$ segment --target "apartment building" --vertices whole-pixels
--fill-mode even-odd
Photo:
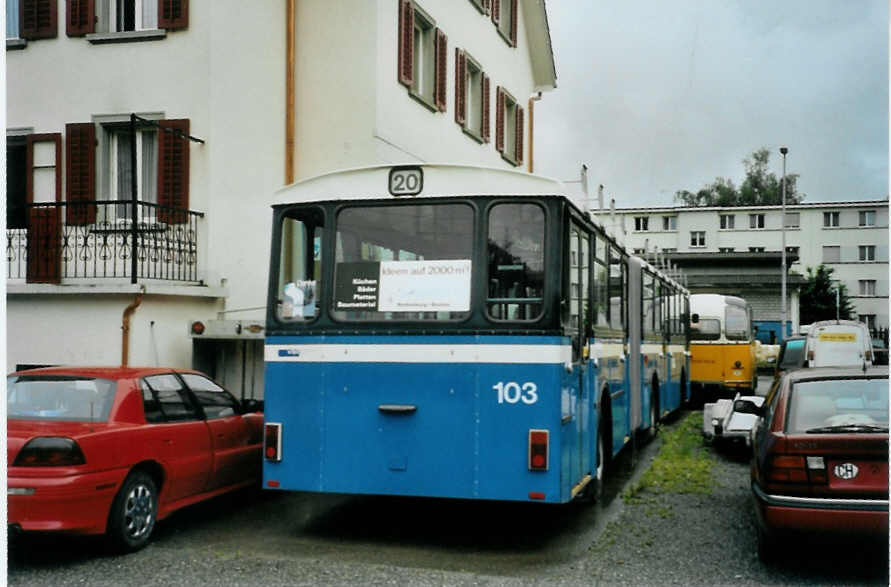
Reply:
[[[717,208],[668,207],[625,208],[595,214],[633,252],[667,260],[686,270],[692,291],[710,291],[743,296],[753,304],[762,337],[767,341],[769,332],[776,332],[781,315],[780,276],[783,231],[782,206]],[[888,328],[889,258],[888,204],[886,200],[875,200],[804,203],[786,206],[785,239],[789,272],[787,278],[787,332],[798,329],[797,288],[807,275],[807,269],[823,264],[834,270],[833,277],[845,285],[855,307],[858,318],[873,328]]]
[[[366,165],[439,161],[523,169],[530,164],[533,102],[557,84],[544,1],[540,0],[281,0],[248,3],[224,0],[7,0],[7,369],[37,365],[76,364],[153,364],[204,368],[237,393],[253,397],[262,392],[262,343],[272,195],[282,185],[333,170]],[[232,331],[190,332],[193,322],[236,326]]]

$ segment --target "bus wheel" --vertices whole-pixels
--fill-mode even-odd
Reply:
[[[657,432],[658,415],[659,415],[658,405],[659,393],[658,380],[654,378],[651,385],[651,392],[649,416],[650,425],[648,431],[648,435],[651,439],[656,436]]]
[[[607,442],[609,438],[607,426],[611,423],[611,416],[608,404],[601,402],[601,416],[599,420],[596,439],[596,453],[597,465],[594,473],[594,477],[587,487],[586,493],[588,498],[595,501],[599,500],[603,493],[603,489],[610,453],[607,448]]]

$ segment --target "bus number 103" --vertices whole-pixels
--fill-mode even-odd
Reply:
[[[499,382],[491,387],[497,391],[499,405],[503,403],[515,404],[521,401],[528,405],[536,403],[538,399],[537,387],[535,383],[529,382],[519,383],[511,381],[507,382]]]

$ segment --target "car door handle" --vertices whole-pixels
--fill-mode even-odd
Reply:
[[[163,443],[167,445],[173,445],[174,443],[175,442],[171,439],[163,439]]]
[[[408,404],[379,404],[378,409],[381,413],[401,414],[411,414],[417,411],[417,406]]]

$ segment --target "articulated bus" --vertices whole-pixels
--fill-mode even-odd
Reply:
[[[696,395],[704,398],[715,396],[732,396],[738,393],[754,393],[757,387],[757,368],[755,356],[755,340],[752,329],[752,315],[750,305],[742,298],[716,294],[694,294],[690,296],[691,326],[691,368],[690,372],[691,384]]]
[[[688,291],[651,265],[630,255],[567,198],[560,182],[515,171],[426,164],[346,170],[309,179],[278,191],[274,204],[265,350],[265,423],[263,487],[299,491],[565,503],[578,496],[593,497],[603,480],[604,464],[688,397]]]

